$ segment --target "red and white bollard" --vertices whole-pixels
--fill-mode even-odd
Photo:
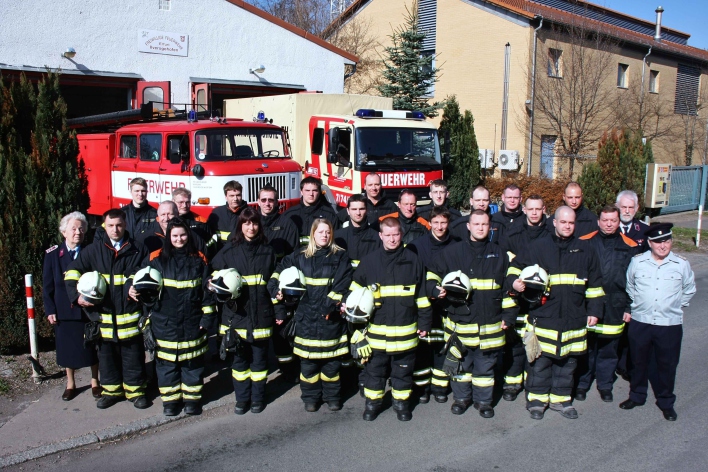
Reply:
[[[25,279],[26,297],[27,303],[28,319],[29,335],[31,356],[36,362],[32,362],[32,368],[33,372],[32,376],[35,382],[39,382],[40,378],[40,374],[34,366],[39,364],[38,361],[37,344],[36,335],[35,316],[33,290],[33,278],[32,274],[26,274]]]

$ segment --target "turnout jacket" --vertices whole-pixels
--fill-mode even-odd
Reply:
[[[631,312],[631,301],[626,291],[626,273],[632,258],[640,252],[640,247],[634,240],[618,231],[610,235],[606,235],[599,230],[579,238],[589,242],[597,252],[602,274],[602,286],[605,294],[603,309],[603,315],[597,325],[588,328],[588,332],[593,332],[602,337],[619,337],[624,329],[623,314]]]
[[[432,202],[428,204],[418,207],[417,210],[418,215],[425,219],[426,221],[430,222],[430,214],[436,206]],[[449,223],[450,223],[463,216],[458,209],[452,208],[449,203],[447,199],[444,204],[439,206],[446,208],[450,214],[450,218]]]
[[[231,233],[235,228],[240,214],[247,206],[247,204],[243,199],[235,212],[230,209],[227,204],[215,208],[210,215],[207,221],[210,233],[216,237],[217,245],[217,249],[221,249],[229,238]]]
[[[365,201],[367,211],[366,215],[368,224],[377,231],[380,217],[398,211],[398,207],[395,202],[384,196],[378,202],[374,203],[367,197]],[[350,224],[347,209],[346,207],[338,211],[337,216],[339,221],[340,227],[346,227]]]
[[[602,318],[604,298],[601,269],[596,253],[590,244],[573,236],[563,240],[553,233],[534,240],[528,248],[515,258],[509,270],[509,286],[517,279],[523,268],[537,264],[546,270],[549,276],[550,294],[546,303],[530,308],[527,323],[536,326],[536,334],[544,354],[553,358],[564,358],[570,355],[578,355],[586,352],[587,316]]]
[[[574,235],[578,238],[595,231],[598,230],[598,217],[591,211],[585,207],[583,202],[575,211],[576,217]],[[554,214],[548,220],[548,224],[549,232],[553,231]]]
[[[494,243],[499,244],[505,238],[505,234],[520,226],[526,219],[525,214],[520,205],[519,208],[514,212],[508,212],[503,208],[499,211],[493,214],[490,221],[490,231],[489,240]]]
[[[539,225],[529,225],[525,217],[522,222],[505,231],[499,241],[499,245],[505,250],[511,253],[510,256],[512,258],[519,254],[529,246],[531,242],[540,237],[546,236],[549,232],[549,228],[547,224],[547,219],[544,215]]]
[[[410,218],[405,217],[401,212],[396,212],[379,217],[379,222],[388,217],[396,218],[400,222],[402,235],[402,240],[401,242],[404,246],[416,239],[426,234],[431,228],[430,223],[416,213]]]
[[[155,223],[152,233],[144,239],[144,244],[152,258],[153,253],[161,251],[164,246],[164,242],[166,237],[162,229],[159,225],[159,223]],[[202,256],[207,257],[207,253],[209,249],[203,239],[190,230],[190,236],[193,240],[196,248]]]
[[[306,290],[299,302],[294,314],[296,326],[293,353],[303,358],[316,359],[334,358],[348,353],[348,341],[345,322],[339,313],[339,306],[351,282],[352,267],[345,251],[339,251],[330,255],[330,248],[321,248],[311,257],[305,257],[305,248],[285,257],[279,264],[267,286],[274,300],[279,290],[279,276],[282,271],[290,267],[297,267],[305,277]]]
[[[212,260],[212,267],[214,271],[229,268],[235,268],[241,276],[242,282],[241,295],[235,300],[231,300],[223,304],[220,333],[224,334],[229,327],[234,328],[237,334],[243,339],[250,342],[269,338],[272,333],[275,316],[273,302],[267,288],[267,284],[271,277],[275,268],[276,258],[273,248],[267,244],[246,241],[239,244],[227,243]]]
[[[126,213],[126,232],[132,236],[138,243],[143,243],[146,237],[151,236],[153,225],[156,224],[157,210],[146,201],[141,207],[137,208],[132,202],[120,208]],[[101,243],[106,233],[103,225],[96,228],[93,241]]]
[[[291,220],[284,215],[278,213],[276,208],[272,213],[268,215],[261,214],[261,221],[262,229],[268,241],[268,243],[274,250],[277,262],[287,255],[292,253],[295,249],[299,247],[299,233],[297,228]]]
[[[517,304],[508,294],[508,283],[505,279],[509,266],[509,257],[499,246],[488,241],[476,241],[469,240],[456,242],[447,247],[432,263],[427,274],[427,292],[436,299],[440,292],[437,288],[448,273],[460,270],[469,277],[472,290],[465,304],[450,303],[447,299],[441,299],[448,315],[444,321],[445,341],[455,332],[463,343],[467,346],[484,350],[498,349],[505,345],[505,334],[501,326],[503,320],[509,328],[515,324],[518,310]]]
[[[382,242],[378,232],[373,229],[368,225],[357,227],[350,225],[335,232],[334,239],[336,244],[346,250],[351,262],[352,267],[356,268],[363,257],[381,247]]]
[[[189,254],[184,250],[176,249],[172,258],[161,257],[161,249],[152,254],[148,265],[160,272],[163,278],[163,287],[159,299],[150,310],[150,325],[157,343],[156,356],[161,359],[176,362],[193,359],[208,351],[207,330],[214,325],[216,314],[214,297],[206,286],[209,276],[209,269],[202,255],[196,254]]]
[[[148,258],[147,250],[144,245],[135,242],[126,230],[120,250],[116,250],[105,232],[102,241],[92,243],[81,250],[78,257],[69,266],[64,278],[70,302],[75,305],[80,295],[77,290],[77,283],[82,274],[97,270],[106,280],[107,290],[101,304],[86,309],[90,319],[100,321],[100,330],[103,341],[116,342],[141,335],[137,325],[141,312],[140,304],[128,296],[128,291],[133,281],[133,276],[138,269],[144,266]]]
[[[413,251],[405,250],[402,245],[392,252],[381,248],[364,257],[354,273],[350,290],[362,287],[371,287],[374,294],[375,309],[368,326],[366,335],[372,349],[384,352],[389,355],[397,354],[414,350],[419,342],[418,330],[430,332],[432,321],[431,303],[425,294],[424,279],[425,275],[423,265],[420,259]]]
[[[327,201],[325,197],[321,195],[313,205],[307,206],[303,203],[303,199],[300,200],[300,204],[294,206],[285,211],[284,216],[292,220],[299,233],[300,245],[305,247],[309,243],[311,227],[315,219],[320,218],[324,218],[330,221],[335,229],[337,226],[337,216],[333,208]]]

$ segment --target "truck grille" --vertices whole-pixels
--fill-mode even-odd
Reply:
[[[287,191],[288,189],[286,185],[287,179],[287,175],[267,175],[260,177],[247,177],[247,203],[255,203],[258,198],[258,193],[260,189],[269,184],[277,190],[279,199],[285,199],[289,194]]]

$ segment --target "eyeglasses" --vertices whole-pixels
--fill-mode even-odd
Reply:
[[[260,198],[260,202],[263,203],[274,203],[276,200],[273,198]]]

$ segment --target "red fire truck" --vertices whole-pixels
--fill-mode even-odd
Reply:
[[[225,204],[223,186],[227,181],[235,180],[243,185],[243,199],[250,204],[256,202],[259,189],[269,183],[278,190],[281,206],[286,208],[299,201],[302,167],[290,158],[283,129],[274,125],[236,119],[201,119],[192,111],[190,120],[185,113],[184,119],[145,119],[146,111],[133,110],[125,112],[70,120],[69,125],[75,128],[85,127],[89,130],[106,123],[141,121],[123,126],[112,132],[93,133],[78,131],[79,159],[84,161],[88,177],[90,201],[89,215],[99,216],[109,209],[124,205],[131,201],[128,182],[135,177],[144,177],[148,184],[148,199],[152,204],[171,199],[171,192],[178,187],[185,187],[192,191],[192,211],[205,217],[216,207]]]

